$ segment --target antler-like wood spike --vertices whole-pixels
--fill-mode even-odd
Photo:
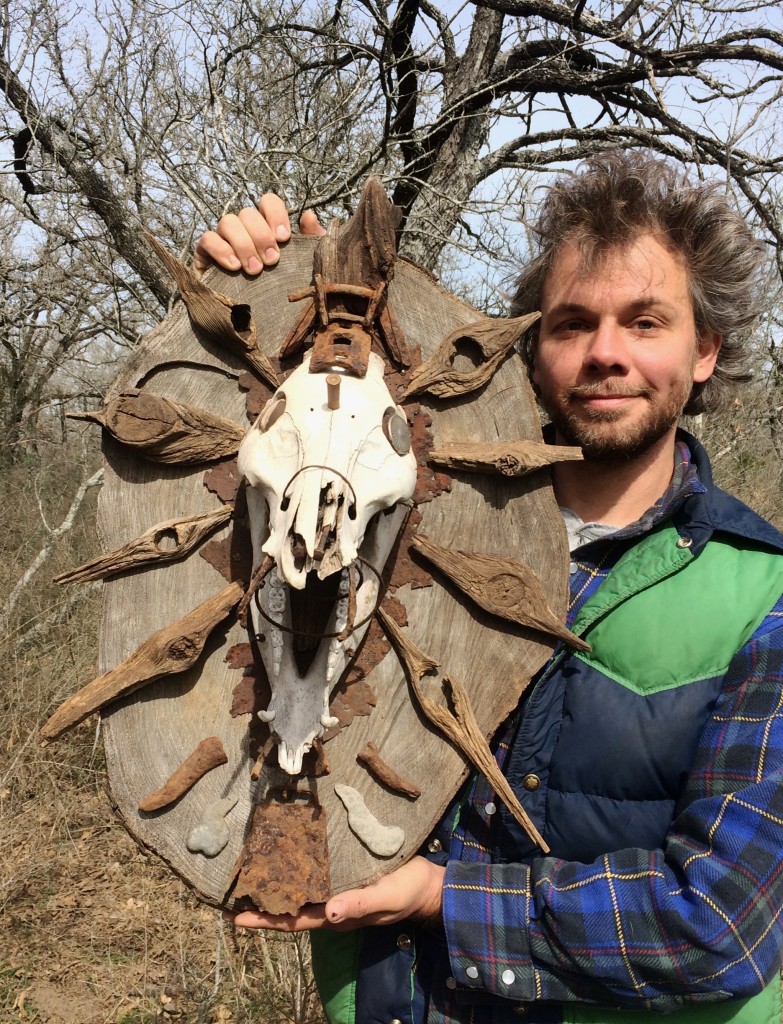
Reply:
[[[145,237],[176,282],[192,323],[199,330],[212,342],[244,358],[273,388],[277,388],[280,382],[269,361],[258,346],[256,331],[249,304],[238,303],[204,285],[196,273],[173,256],[149,233],[145,231]]]
[[[135,449],[146,458],[154,462],[179,465],[207,462],[236,454],[246,431],[231,421],[217,416],[203,409],[133,389],[112,400],[102,412],[71,414],[69,418],[90,420],[99,423],[109,431],[116,440]]]
[[[230,520],[233,508],[225,504],[220,509],[198,515],[165,521],[157,524],[123,546],[54,577],[55,583],[64,584],[110,578],[130,570],[153,564],[164,564],[181,558],[198,546],[210,533]]]
[[[403,393],[404,398],[425,391],[442,398],[452,398],[474,391],[485,384],[514,345],[529,327],[539,318],[538,312],[517,318],[486,319],[458,328],[446,337],[433,354],[413,375]],[[482,361],[468,369],[458,369],[452,364],[459,354],[471,359],[476,347],[481,351]]]
[[[401,211],[391,203],[379,179],[373,176],[367,179],[357,209],[346,224],[333,220],[318,245],[313,260],[314,275],[320,275],[325,282],[360,286],[372,289],[391,280],[396,252],[396,230],[400,221]]]
[[[456,680],[443,676],[447,695],[451,697],[454,711],[433,701],[423,693],[420,682],[422,676],[438,665],[408,640],[397,625],[383,610],[379,609],[378,616],[403,665],[411,688],[423,713],[435,727],[451,740],[464,757],[486,777],[515,819],[532,839],[545,853],[549,852],[548,846],[520,804],[512,789],[500,770],[476,719],[466,692]]]
[[[213,596],[175,622],[157,631],[140,645],[130,656],[113,669],[93,680],[62,704],[39,731],[41,740],[54,740],[93,713],[120,697],[128,694],[164,676],[180,673],[196,663],[210,634],[238,603],[244,593],[241,584],[234,582],[218,594]]]
[[[407,676],[412,685],[418,685],[422,676],[439,668],[439,663],[417,648],[403,633],[391,617],[384,611],[383,607],[379,607],[376,613],[387,635],[394,645]]]
[[[414,538],[414,547],[452,580],[464,594],[486,611],[501,618],[553,635],[576,650],[590,651],[589,645],[566,628],[550,608],[542,587],[535,573],[521,562],[488,554],[447,549],[420,535]]]
[[[478,473],[497,473],[510,477],[520,477],[541,468],[560,462],[583,460],[583,454],[579,447],[551,445],[526,439],[510,439],[491,442],[453,442],[431,451],[428,458],[436,464]]]

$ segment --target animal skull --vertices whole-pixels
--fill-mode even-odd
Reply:
[[[329,408],[327,373],[309,373],[309,357],[289,377],[269,401],[239,447],[239,470],[248,483],[247,496],[255,565],[269,555],[275,566],[250,609],[272,691],[270,706],[258,716],[271,723],[278,740],[278,760],[283,771],[297,775],[314,739],[337,722],[329,716],[329,695],[361,641],[378,600],[380,575],[406,513],[404,504],[413,496],[417,470],[405,415],[395,404],[383,379],[384,361],[372,352],[365,378],[339,373],[339,408]]]

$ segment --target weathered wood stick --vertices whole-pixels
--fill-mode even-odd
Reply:
[[[428,456],[429,460],[439,465],[481,473],[494,472],[510,477],[520,477],[541,468],[560,462],[583,460],[581,448],[573,446],[561,446],[523,439],[510,439],[491,442],[452,442],[431,451]]]
[[[138,805],[140,811],[149,813],[164,808],[177,800],[182,796],[206,774],[213,769],[228,762],[228,758],[220,738],[216,736],[203,739],[196,748],[169,777],[162,787],[141,800]]]
[[[413,541],[414,547],[445,574],[468,597],[486,611],[501,618],[553,635],[574,649],[590,651],[589,645],[566,628],[550,608],[542,587],[535,573],[523,563],[498,556],[475,552],[466,552],[442,547],[419,534]]]
[[[258,345],[256,330],[249,305],[237,302],[205,285],[194,271],[171,255],[151,234],[145,231],[145,237],[176,282],[192,323],[199,330],[211,341],[245,359],[273,388],[277,388],[280,382],[269,361]]]
[[[535,844],[548,854],[548,846],[523,808],[499,768],[475,717],[466,692],[458,682],[444,675],[444,686],[453,703],[454,712],[430,699],[423,692],[420,685],[421,676],[436,667],[436,663],[419,649],[405,636],[397,625],[381,608],[377,614],[400,659],[412,690],[423,713],[437,729],[447,736],[468,761],[485,776],[515,819]]]
[[[246,431],[232,421],[219,417],[203,409],[177,402],[167,398],[132,389],[113,400],[100,412],[70,414],[70,418],[97,422],[107,429],[116,440],[134,449],[151,461],[172,464],[195,464],[214,460],[236,454]]]
[[[157,524],[123,546],[54,577],[54,583],[63,584],[110,578],[127,571],[151,564],[164,564],[183,557],[195,548],[214,530],[231,519],[232,507],[224,504],[220,509],[198,515],[165,521]]]
[[[242,597],[244,587],[236,581],[175,622],[157,631],[140,645],[135,652],[113,669],[93,680],[62,704],[40,730],[40,740],[55,739],[93,713],[120,697],[129,694],[163,676],[179,673],[191,667],[200,657],[207,639],[216,626],[229,614]]]
[[[442,398],[452,398],[474,391],[486,383],[517,341],[531,325],[541,316],[537,312],[518,318],[485,319],[456,329],[443,340],[433,354],[413,375],[403,393],[403,399],[424,391]],[[470,369],[458,370],[453,365],[455,357],[460,353],[460,343],[479,348],[484,360]]]
[[[414,800],[421,796],[421,790],[411,782],[407,780],[396,772],[383,760],[377,747],[372,741],[368,741],[364,749],[356,755],[357,761],[366,766],[372,775],[391,790],[402,793]]]

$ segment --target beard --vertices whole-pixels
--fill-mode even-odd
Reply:
[[[562,442],[582,447],[585,459],[604,463],[627,462],[647,451],[676,426],[691,393],[692,384],[691,380],[681,380],[664,395],[647,387],[629,388],[625,385],[607,380],[603,380],[561,390],[550,394],[541,394],[542,403]],[[609,396],[628,396],[646,402],[646,408],[630,420],[626,409],[609,410],[593,409],[585,406],[582,400],[596,395]]]

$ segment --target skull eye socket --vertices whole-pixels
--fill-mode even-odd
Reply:
[[[406,419],[397,409],[389,407],[384,413],[382,423],[383,433],[396,453],[401,456],[407,455],[411,447],[411,433]]]
[[[261,433],[263,433],[270,429],[278,419],[282,416],[285,411],[286,405],[286,396],[284,392],[279,392],[268,401],[254,427]]]

